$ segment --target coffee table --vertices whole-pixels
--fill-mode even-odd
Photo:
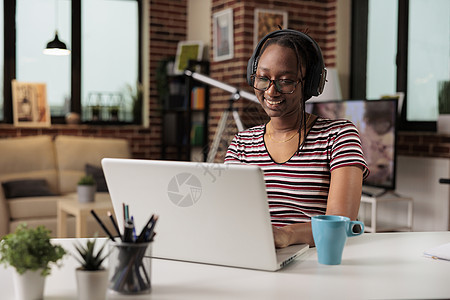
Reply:
[[[76,227],[76,238],[87,237],[87,223],[88,217],[91,217],[91,210],[93,210],[99,215],[104,215],[109,211],[114,212],[113,206],[109,197],[96,197],[96,201],[88,203],[82,203],[78,201],[76,193],[68,196],[63,200],[59,200],[57,207],[57,236],[61,238],[67,237],[67,219],[68,215],[72,215],[75,217]]]

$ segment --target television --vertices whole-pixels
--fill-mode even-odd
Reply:
[[[391,99],[365,100],[339,100],[333,101],[313,100],[306,102],[306,111],[325,118],[332,119],[336,119],[341,118],[349,120],[355,125],[359,132],[365,159],[369,167],[370,173],[363,183],[363,193],[370,196],[378,196],[390,190],[395,190],[396,164],[396,149],[398,106],[396,97]]]

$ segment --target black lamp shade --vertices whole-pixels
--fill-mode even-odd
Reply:
[[[47,47],[45,48],[43,52],[44,54],[53,55],[68,55],[70,54],[70,50],[68,50],[66,44],[61,41],[58,39],[58,35],[56,31],[54,40],[51,41],[47,43]]]

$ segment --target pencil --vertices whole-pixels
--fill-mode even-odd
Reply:
[[[104,224],[97,215],[94,210],[91,210],[91,213],[94,217],[105,232],[114,243],[115,241],[115,240],[111,233],[109,231]]]
[[[117,224],[113,216],[110,211],[107,212],[109,217],[110,218],[113,225],[120,239],[122,240],[122,236],[119,229]]]

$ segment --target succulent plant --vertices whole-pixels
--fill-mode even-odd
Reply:
[[[81,177],[78,182],[78,185],[94,185],[97,183],[92,175],[85,175]]]
[[[75,244],[75,247],[79,255],[74,258],[80,263],[83,270],[94,271],[101,270],[103,269],[102,265],[103,261],[107,258],[110,253],[104,253],[106,252],[105,248],[107,244],[108,240],[106,240],[104,244],[96,251],[96,245],[97,237],[92,240],[87,239],[86,245],[82,245],[78,240]]]

